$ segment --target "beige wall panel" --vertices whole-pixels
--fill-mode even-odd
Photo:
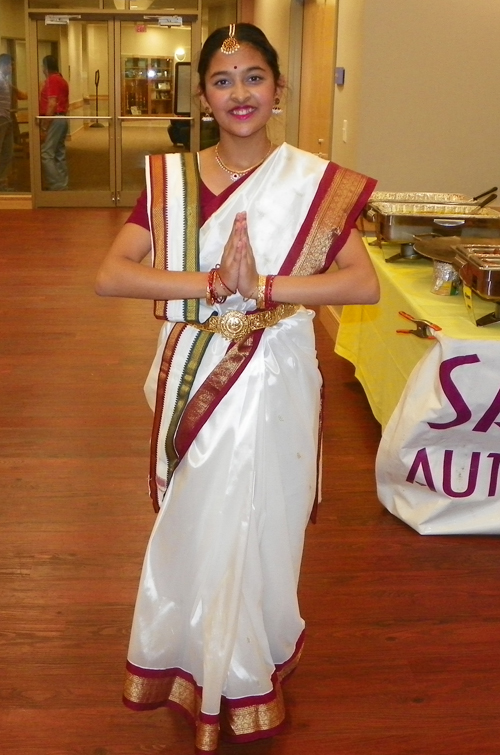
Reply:
[[[499,142],[500,100],[497,90],[497,73],[500,69],[500,3],[495,0],[365,0],[361,100],[357,167],[379,178],[381,190],[404,190],[451,191],[475,195],[500,182],[500,157]],[[353,0],[341,0],[341,4],[350,4]]]
[[[338,0],[337,37],[337,56],[335,65],[346,69],[344,86],[334,86],[334,92],[332,137],[331,156],[334,161],[347,167],[356,168],[358,163],[359,127],[360,98],[362,78],[363,50],[363,15],[365,0]]]

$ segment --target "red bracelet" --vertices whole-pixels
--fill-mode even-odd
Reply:
[[[216,268],[212,268],[209,272],[208,275],[206,293],[206,300],[207,306],[213,306],[214,303],[222,304],[226,301],[227,297],[218,295],[215,286],[215,281],[218,276]]]
[[[275,302],[273,301],[272,294],[272,290],[274,281],[276,277],[275,275],[266,275],[265,291],[264,296],[265,309],[270,309]]]
[[[215,273],[219,281],[223,287],[224,288],[231,294],[236,294],[236,290],[234,291],[228,287],[221,277],[219,270],[220,265],[218,263],[215,267]]]

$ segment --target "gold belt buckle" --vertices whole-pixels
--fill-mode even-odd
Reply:
[[[220,317],[220,333],[225,339],[238,341],[242,340],[248,336],[252,331],[248,317],[243,312],[237,311],[229,311]]]

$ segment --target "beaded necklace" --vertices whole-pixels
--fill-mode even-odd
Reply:
[[[244,170],[233,170],[226,166],[220,157],[218,150],[219,144],[215,145],[215,158],[218,164],[225,172],[229,174],[232,181],[236,181],[240,178],[256,168],[262,164],[267,158],[270,155],[274,145],[271,143],[268,151],[264,157],[257,163]]]

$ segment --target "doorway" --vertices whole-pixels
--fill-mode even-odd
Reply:
[[[34,114],[30,125],[31,179],[35,207],[132,206],[145,185],[144,160],[146,154],[185,151],[198,148],[200,137],[199,109],[192,95],[194,90],[191,61],[201,42],[197,16],[149,16],[128,14],[124,16],[79,13],[62,16],[30,14],[29,30],[31,97],[42,102],[50,76],[56,75],[56,87],[63,79],[69,87],[68,104],[53,114]],[[59,73],[51,71],[55,60]]]

